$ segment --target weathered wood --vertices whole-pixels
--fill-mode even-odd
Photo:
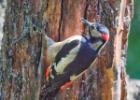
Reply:
[[[40,61],[41,57],[42,45],[42,32],[43,10],[45,8],[46,2],[45,0],[7,0],[7,5],[6,14],[5,18],[6,18],[4,25],[4,33],[2,49],[2,57],[3,61],[1,70],[2,74],[2,82],[0,83],[2,87],[1,88],[1,94],[2,94],[0,98],[3,100],[21,100],[19,99],[26,100],[33,100],[37,99],[38,100],[38,95],[39,97],[41,83],[40,82],[42,73],[41,72],[41,66]]]

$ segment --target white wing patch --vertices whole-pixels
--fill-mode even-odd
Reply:
[[[57,74],[61,74],[65,71],[64,70],[67,66],[69,64],[74,60],[80,48],[80,44],[78,45],[73,49],[72,49],[66,57],[61,58],[60,62],[59,62],[55,68],[55,69],[57,73]]]

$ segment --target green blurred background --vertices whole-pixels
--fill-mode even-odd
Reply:
[[[140,0],[134,0],[134,16],[132,20],[130,31],[129,39],[128,48],[127,64],[126,70],[127,68],[127,73],[129,74],[130,78],[133,78],[140,79]]]

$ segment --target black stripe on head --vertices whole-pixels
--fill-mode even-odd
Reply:
[[[67,56],[72,49],[76,47],[79,43],[81,41],[77,40],[73,40],[75,41],[71,41],[70,43],[66,43],[58,53],[55,58],[55,60],[56,66],[58,63],[61,59],[62,58]]]

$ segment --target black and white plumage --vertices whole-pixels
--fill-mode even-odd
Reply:
[[[57,42],[48,47],[47,54],[47,59],[50,64],[46,71],[46,77],[47,81],[46,86],[42,89],[44,89],[44,91],[40,97],[42,98],[42,99],[47,97],[48,95],[52,95],[57,93],[61,87],[67,83],[68,82],[74,81],[77,78],[89,67],[96,58],[99,52],[106,42],[108,41],[109,37],[109,32],[107,28],[103,25],[98,23],[99,24],[94,24],[84,19],[82,19],[82,21],[89,29],[89,31],[87,35],[86,36],[80,35],[76,35],[69,38],[61,42]]]

